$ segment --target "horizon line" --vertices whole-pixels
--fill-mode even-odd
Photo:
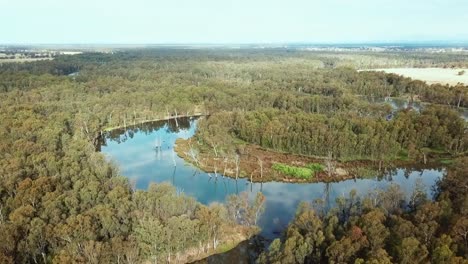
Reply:
[[[104,45],[116,46],[119,45],[127,46],[134,45],[165,46],[210,45],[216,46],[231,45],[384,45],[405,44],[438,45],[468,45],[468,40],[436,40],[393,40],[371,41],[323,41],[319,42],[311,41],[267,41],[263,42],[259,41],[247,42],[189,42],[191,41],[183,42],[134,42],[136,43],[128,42],[91,42],[75,43],[71,42],[67,43],[53,42],[48,43],[46,42],[0,42],[1,46],[31,45],[29,46],[38,45],[36,46],[54,45],[73,45],[77,46]]]
[[[88,43],[0,43],[0,48],[13,47],[28,47],[35,48],[39,47],[46,48],[68,48],[72,49],[99,48],[149,48],[153,47],[170,48],[172,47],[177,48],[239,48],[290,48],[292,49],[313,47],[320,48],[370,48],[374,47],[389,48],[456,48],[468,48],[468,41],[443,41],[435,40],[433,41],[380,41],[358,42],[254,42],[250,43],[246,42],[232,43],[228,42],[224,43],[208,42],[188,42],[184,43],[180,42],[170,43],[97,43],[90,42]]]

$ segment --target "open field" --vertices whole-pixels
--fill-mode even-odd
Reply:
[[[437,68],[388,68],[386,69],[374,69],[371,71],[383,71],[389,73],[393,73],[409,77],[413,79],[417,79],[425,81],[429,84],[439,83],[444,84],[456,85],[458,83],[462,83],[468,85],[468,68],[461,69]],[[465,73],[461,75],[457,75],[461,71],[465,71]]]

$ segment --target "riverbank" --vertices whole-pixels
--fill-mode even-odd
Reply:
[[[236,162],[236,157],[226,157],[216,156],[209,151],[199,151],[194,158],[194,150],[193,150],[195,142],[191,140],[177,139],[174,149],[178,156],[208,173],[213,177],[226,176],[233,178],[247,178],[253,182],[267,182],[271,181],[284,182],[310,183],[317,182],[336,182],[355,178],[360,174],[370,174],[375,175],[376,166],[370,162],[366,161],[338,162],[334,160],[330,161],[324,159],[299,155],[288,153],[283,153],[265,149],[258,146],[247,144],[243,150],[243,154],[239,155],[239,162]],[[309,164],[319,164],[323,166],[325,170],[317,172],[308,179],[293,177],[280,172],[271,167],[275,164],[280,164],[297,167],[305,167]]]
[[[233,178],[246,178],[253,182],[284,182],[295,183],[336,182],[351,179],[374,177],[385,173],[386,170],[399,167],[415,169],[419,169],[444,166],[451,162],[451,158],[445,156],[440,153],[432,152],[428,155],[426,164],[407,159],[401,157],[395,160],[383,162],[368,160],[352,160],[348,161],[330,160],[326,158],[308,156],[279,152],[250,144],[243,145],[243,152],[239,157],[239,162],[236,162],[236,156],[226,157],[220,155],[216,156],[213,151],[208,150],[191,139],[177,139],[174,149],[178,156],[207,173],[212,177],[221,177],[225,176]],[[317,164],[322,166],[324,170],[315,172],[311,177],[306,179],[287,175],[273,168],[275,164],[282,164],[293,167],[302,168],[306,168],[312,164]]]
[[[95,134],[91,141],[96,151],[100,152],[100,148],[103,143],[104,133],[111,133],[118,130],[125,130],[129,128],[140,126],[149,123],[167,121],[180,119],[187,118],[199,118],[208,115],[200,112],[196,112],[191,114],[172,116],[167,116],[159,118],[141,120],[137,122],[134,122],[130,124],[126,124],[117,126],[103,128]]]
[[[103,128],[101,132],[108,132],[119,129],[126,129],[127,127],[131,127],[141,125],[146,123],[162,121],[167,121],[176,119],[181,118],[197,118],[202,116],[206,116],[206,114],[199,112],[191,114],[174,116],[166,116],[159,118],[154,119],[140,120],[140,121],[122,125],[110,127]]]
[[[171,263],[189,263],[202,261],[207,258],[214,255],[218,254],[222,254],[237,247],[240,244],[250,239],[258,233],[259,229],[256,227],[248,227],[238,225],[240,226],[234,226],[228,230],[223,230],[223,236],[219,239],[218,244],[214,249],[212,243],[208,243],[199,247],[187,249],[184,253],[180,255],[173,259]]]

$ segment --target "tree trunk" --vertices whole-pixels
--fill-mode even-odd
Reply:
[[[41,254],[43,259],[43,262],[46,263],[47,263],[46,260],[46,255],[43,251]]]
[[[331,177],[332,169],[333,169],[332,162],[332,152],[330,151],[329,150],[327,159],[326,161],[328,177]]]
[[[227,162],[227,158],[224,159],[224,164],[223,177],[224,179],[225,174],[226,176]]]
[[[237,180],[239,176],[239,172],[240,158],[238,154],[237,154],[235,158],[236,168],[236,180]]]
[[[263,161],[261,159],[257,159],[259,160],[260,170],[260,174],[262,180],[263,177]]]
[[[217,150],[216,145],[213,145],[213,149],[215,154],[215,157],[218,157],[218,153]]]

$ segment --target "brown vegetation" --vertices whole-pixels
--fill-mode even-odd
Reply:
[[[271,168],[274,163],[281,163],[293,166],[306,166],[307,164],[314,163],[327,164],[326,158],[313,157],[288,153],[283,153],[267,149],[251,144],[247,144],[243,146],[243,152],[240,156],[240,172],[239,177],[251,179],[254,182],[283,181],[284,182],[334,182],[359,177],[357,168],[364,166],[374,168],[376,164],[366,161],[354,161],[346,162],[332,161],[333,165],[332,172],[329,174],[327,170],[316,174],[308,180],[289,177],[276,171]],[[234,178],[236,177],[236,168],[234,159],[226,159],[222,157],[216,157],[211,151],[201,151],[197,154],[199,163],[195,162],[190,154],[190,150],[193,146],[198,144],[195,140],[191,139],[186,140],[182,139],[177,139],[175,149],[176,153],[182,158],[191,163],[197,166],[205,172],[220,174]],[[259,164],[259,160],[262,160],[263,174]],[[223,169],[226,164],[226,170]]]

